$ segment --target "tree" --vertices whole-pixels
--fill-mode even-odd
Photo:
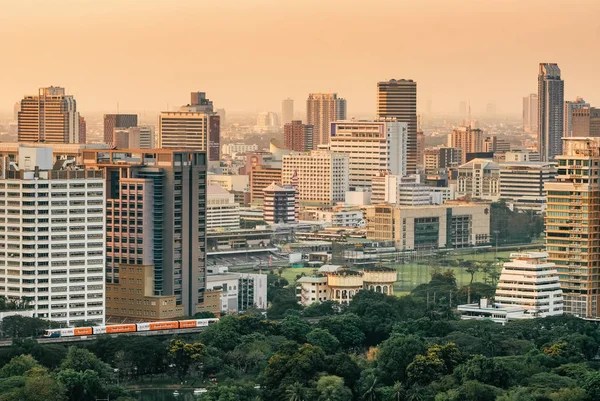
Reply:
[[[61,365],[61,370],[72,370],[76,372],[84,372],[88,370],[97,373],[101,379],[107,379],[112,377],[112,369],[110,366],[99,359],[92,353],[86,349],[73,346],[68,349],[67,354]]]
[[[361,319],[356,315],[352,313],[344,313],[346,314],[328,317],[320,321],[318,325],[320,328],[328,330],[330,333],[338,339],[342,348],[346,349],[361,346],[365,340],[365,336],[361,328]]]
[[[57,380],[65,387],[69,400],[76,401],[93,401],[97,397],[105,393],[99,373],[91,370],[78,371],[69,368],[58,371]]]
[[[322,376],[317,382],[317,386],[318,398],[319,401],[346,401],[352,399],[352,393],[350,389],[344,385],[343,379],[337,376],[330,376]]]
[[[384,383],[392,384],[397,381],[405,381],[406,377],[406,368],[412,362],[416,355],[422,354],[425,350],[423,341],[418,337],[410,335],[411,336],[394,336],[383,342],[378,349],[377,356],[377,367],[381,373]]]
[[[374,369],[368,369],[361,372],[361,377],[358,383],[358,394],[361,401],[376,401],[380,399],[382,383],[380,381],[378,376],[378,372]]]
[[[194,314],[193,317],[195,319],[201,319],[214,318],[216,317],[214,313],[209,311],[204,311]]]
[[[23,399],[29,401],[66,401],[67,399],[65,387],[60,382],[55,380],[46,373],[44,374],[26,378],[25,386],[22,391]]]
[[[488,358],[481,355],[476,355],[475,357],[463,364],[457,367],[455,371],[456,375],[463,383],[474,380],[479,382],[497,387],[506,388],[509,386],[512,376],[512,372],[501,362],[493,358]]]
[[[292,315],[287,315],[283,320],[280,325],[281,333],[287,338],[303,344],[306,340],[306,335],[310,332],[311,328],[310,324],[298,316]]]
[[[340,304],[334,301],[328,300],[329,301],[317,302],[313,303],[304,309],[303,316],[308,317],[313,317],[330,316],[335,314],[339,312],[340,308]]]
[[[211,325],[202,332],[200,336],[202,343],[208,346],[213,346],[224,351],[232,351],[242,340],[242,336],[240,333],[240,318],[233,316],[225,316],[216,324]]]
[[[178,379],[182,382],[192,366],[196,366],[200,363],[205,353],[205,347],[201,342],[187,343],[183,340],[179,338],[175,338],[170,340],[169,349],[169,355],[171,362],[172,362],[177,373]]]
[[[309,390],[299,382],[295,382],[288,386],[286,390],[287,400],[290,401],[308,401],[307,395]]]
[[[298,302],[292,288],[274,288],[269,290],[273,293],[271,305],[267,312],[267,316],[271,319],[279,319],[284,317],[287,311],[292,310],[301,310],[302,308]]]
[[[330,334],[328,330],[319,328],[315,328],[306,335],[307,342],[313,345],[320,347],[328,354],[333,354],[340,348],[340,343],[338,339],[334,336]]]
[[[30,355],[19,355],[21,356],[14,357],[8,364],[4,365],[0,371],[0,377],[6,378],[16,376],[22,376],[28,371],[32,369],[40,366],[38,362]]]

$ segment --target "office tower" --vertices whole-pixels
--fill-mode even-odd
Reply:
[[[326,151],[312,151],[308,153],[283,155],[282,184],[292,185],[293,177],[297,182],[297,189],[300,202],[326,205],[330,205],[344,201],[346,192],[349,188],[349,157],[345,154]]]
[[[108,144],[111,147],[115,146],[115,136],[114,131],[117,129],[126,129],[132,127],[137,127],[138,123],[138,116],[135,114],[104,114],[103,121],[104,143]]]
[[[105,203],[104,199],[105,181],[101,171],[78,169],[72,160],[64,160],[53,166],[52,148],[24,147],[19,148],[17,165],[11,163],[9,168],[8,157],[1,158],[3,166],[0,176],[0,200],[3,205],[2,214],[8,217],[0,229],[3,250],[0,254],[0,295],[9,299],[19,298],[29,303],[37,317],[71,325],[85,321],[104,324]]]
[[[383,169],[395,175],[406,175],[407,169],[407,145],[408,123],[393,121],[364,121],[352,120],[350,121],[339,121],[331,123],[330,151],[347,154],[349,158],[349,184],[351,188],[360,187],[370,187],[372,178],[377,176]]]
[[[313,126],[313,149],[317,149],[318,145],[328,144],[330,136],[330,123],[334,121],[343,120],[347,119],[347,113],[346,100],[338,97],[337,93],[310,93],[307,100],[307,116],[306,123]]]
[[[531,94],[523,98],[523,128],[525,132],[530,133],[537,133],[538,115],[538,94]]]
[[[495,136],[489,136],[484,139],[483,144],[482,151],[485,152],[496,152],[497,146],[497,137]]]
[[[264,193],[264,201],[263,205],[264,215],[264,221],[270,224],[279,224],[294,223],[298,221],[298,216],[299,212],[298,205],[298,195],[294,186],[288,185],[282,185],[273,183],[262,190]]]
[[[213,112],[213,105],[212,101],[208,100],[204,92],[193,92],[191,95],[191,104],[181,107],[179,112],[162,112],[159,117],[158,148],[174,148],[208,152],[208,161],[220,161],[220,116]]]
[[[564,125],[564,82],[561,78],[561,71],[557,64],[553,63],[540,63],[539,67],[538,84],[538,152],[540,153],[541,161],[552,161],[556,155],[562,154],[562,143],[561,138],[563,135]]]
[[[284,99],[282,102],[282,114],[281,123],[284,125],[290,123],[291,123],[294,117],[294,103],[293,99],[287,98],[289,99]]]
[[[295,120],[284,125],[284,147],[291,150],[300,152],[312,150],[313,146],[313,126],[305,124],[300,121]]]
[[[590,135],[580,131],[577,135],[573,133],[573,116],[574,112],[580,109],[585,108],[589,108],[590,104],[585,102],[584,98],[577,97],[575,101],[564,101],[564,108],[563,137],[578,136],[584,136],[586,137]]]
[[[587,106],[589,107],[580,107],[572,109],[570,114],[571,132],[571,137],[600,137],[600,109]]]
[[[458,148],[462,150],[462,163],[466,163],[466,157],[467,153],[474,153],[483,152],[483,132],[479,129],[473,129],[470,127],[461,127],[454,129],[452,133],[448,134],[448,148]]]
[[[86,167],[103,171],[107,179],[106,202],[106,230],[107,234],[106,255],[106,277],[108,285],[118,283],[119,271],[125,265],[153,265],[153,295],[158,296],[175,296],[177,306],[182,306],[185,315],[192,316],[201,308],[204,298],[206,255],[206,152],[183,151],[168,149],[153,149],[145,151],[141,150],[83,150],[83,162]]]
[[[79,131],[78,135],[79,135],[78,139],[78,143],[82,144],[86,144],[87,140],[87,126],[85,118],[83,116],[79,116]]]
[[[554,162],[545,162],[507,161],[501,163],[499,172],[500,182],[500,198],[513,201],[509,203],[513,206],[511,207],[521,210],[531,210],[540,213],[544,211],[546,192],[544,188],[544,184],[555,180],[557,170]]]
[[[25,96],[21,103],[20,111],[18,115],[18,142],[69,143],[77,143],[79,139],[79,115],[77,111],[76,102],[72,95],[65,95],[65,89],[60,87],[39,88],[38,96]]]
[[[220,120],[220,124],[221,126],[225,126],[227,119],[226,121],[227,116],[226,109],[222,108],[218,108],[220,109],[216,109],[216,114],[219,116]]]
[[[600,294],[598,267],[600,256],[598,250],[598,239],[600,235],[600,216],[596,211],[600,209],[600,186],[597,178],[600,172],[600,138],[573,138],[564,139],[563,155],[557,155],[558,168],[556,181],[545,183],[546,199],[545,226],[548,261],[556,264],[563,294],[565,312],[587,318],[600,318],[599,300]]]
[[[262,204],[264,200],[264,189],[273,183],[282,183],[282,168],[265,164],[260,164],[262,165],[252,167],[249,174],[250,186],[250,202],[254,204]]]
[[[150,149],[154,148],[154,136],[153,127],[149,126],[139,126],[141,127],[120,128],[114,129],[114,148],[119,149]]]
[[[412,80],[404,80],[406,79],[397,80],[393,79],[388,81],[378,82],[377,87],[377,118],[394,118],[399,122],[403,122],[408,124],[408,133],[406,145],[406,174],[416,174],[417,156],[417,83]]]
[[[235,195],[218,185],[211,185],[209,184],[207,188],[207,201],[206,224],[207,230],[216,230],[239,229],[240,225],[240,205],[234,201]]]

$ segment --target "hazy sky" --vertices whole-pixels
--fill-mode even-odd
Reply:
[[[183,0],[0,0],[0,110],[8,110],[26,94],[35,94],[39,86],[60,85],[76,97],[81,113],[115,112],[118,101],[121,111],[157,111],[187,103],[190,90],[203,90],[219,106],[231,111],[280,111],[280,100],[289,96],[296,100],[296,109],[303,109],[308,92],[336,92],[347,99],[349,115],[374,113],[377,80],[406,77],[417,81],[420,111],[430,99],[434,111],[457,112],[459,100],[470,100],[475,113],[491,101],[497,104],[498,112],[520,112],[522,95],[536,91],[538,62],[557,62],[562,69],[567,100],[578,95],[600,107],[600,0]]]

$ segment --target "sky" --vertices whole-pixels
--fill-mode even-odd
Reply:
[[[495,103],[499,113],[521,113],[522,97],[537,91],[537,75],[539,62],[558,62],[565,82],[565,99],[581,97],[600,107],[600,51],[600,0],[199,0],[0,0],[0,110],[9,111],[25,94],[36,94],[39,87],[62,86],[76,97],[80,113],[107,113],[120,112],[156,112],[188,103],[190,91],[205,91],[216,107],[233,112],[280,111],[282,98],[294,98],[297,112],[303,111],[308,92],[334,92],[347,99],[349,116],[375,113],[376,82],[393,78],[415,79],[418,84],[418,107],[422,113],[430,100],[433,113],[457,113],[460,100],[470,101],[474,114],[484,111],[487,103]]]

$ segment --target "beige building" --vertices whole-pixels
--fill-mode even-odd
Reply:
[[[490,160],[484,159],[474,159],[467,163],[462,165],[458,169],[458,174],[456,192],[456,197],[466,197],[496,201],[500,196],[500,165]]]
[[[600,188],[598,181],[600,170],[600,138],[569,138],[563,140],[563,154],[556,157],[558,163],[556,181],[545,183],[546,197],[546,208],[545,223],[548,260],[556,265],[563,294],[564,312],[587,318],[600,318],[600,279],[598,273],[598,267],[600,260],[600,248],[598,242],[600,235]]]
[[[592,107],[584,107],[580,108],[572,109],[571,120],[571,137],[600,137],[600,109]]]
[[[150,149],[154,148],[154,129],[150,126],[141,126],[139,127],[119,128],[115,128],[113,132],[114,136],[114,141],[116,149]]]
[[[479,129],[474,129],[469,126],[461,127],[454,129],[452,133],[448,134],[448,147],[462,149],[462,163],[466,162],[467,153],[483,152],[483,132]]]
[[[305,124],[313,126],[313,140],[312,138],[313,149],[317,149],[318,145],[328,144],[330,136],[330,123],[334,121],[343,120],[347,119],[346,110],[346,100],[342,98],[338,98],[337,93],[310,93],[306,103],[307,116]]]
[[[282,168],[274,167],[267,165],[263,165],[258,167],[253,167],[249,174],[250,186],[250,202],[254,204],[262,204],[264,201],[264,189],[273,183],[282,183]]]
[[[388,242],[393,242],[395,247],[399,250],[434,249],[439,248],[461,248],[488,244],[490,240],[490,205],[486,203],[448,203],[443,205],[429,206],[406,206],[378,205],[367,208],[367,239]]]
[[[210,231],[219,231],[224,230],[239,229],[240,225],[240,205],[235,202],[235,196],[220,186],[218,185],[207,185],[207,192],[206,217],[206,228]]]
[[[309,153],[290,154],[283,157],[282,180],[283,184],[292,185],[292,178],[296,173],[298,182],[297,186],[299,199],[300,203],[307,203],[331,205],[345,200],[345,194],[349,187],[349,158],[346,154],[327,151],[313,151]]]

